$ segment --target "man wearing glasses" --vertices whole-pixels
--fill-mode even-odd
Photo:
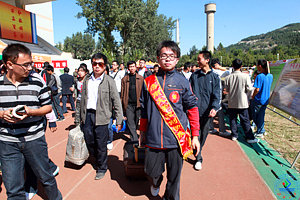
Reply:
[[[85,77],[82,88],[81,99],[81,111],[80,115],[82,128],[86,144],[89,151],[90,155],[96,158],[96,165],[95,163],[96,172],[95,181],[103,178],[107,170],[107,151],[108,129],[108,125],[114,108],[118,131],[121,130],[123,115],[121,103],[118,91],[114,80],[108,75],[104,73],[107,63],[107,57],[101,53],[97,53],[92,56],[91,61],[93,70],[92,74]]]
[[[7,72],[4,76],[0,77],[0,158],[2,166],[2,176],[4,184],[6,188],[8,199],[26,199],[24,188],[24,165],[25,159],[39,179],[44,187],[48,199],[52,200],[63,199],[59,190],[58,190],[56,181],[50,169],[47,146],[45,139],[44,116],[52,110],[50,97],[45,84],[38,78],[29,74],[33,64],[30,50],[22,44],[9,44],[3,51],[3,59]],[[22,112],[14,113],[13,108],[19,105],[24,105]]]
[[[162,70],[146,78],[142,90],[140,102],[141,102],[141,114],[140,127],[142,139],[145,135],[146,154],[145,161],[145,172],[150,177],[151,183],[151,194],[156,197],[159,192],[159,188],[163,178],[162,174],[165,170],[165,163],[167,163],[167,184],[163,199],[169,199],[180,200],[180,179],[183,163],[183,159],[186,159],[192,152],[192,148],[199,152],[200,146],[198,139],[199,131],[199,117],[196,97],[192,94],[188,80],[174,69],[180,57],[180,50],[177,44],[172,41],[164,41],[157,47],[157,58]],[[189,119],[191,131],[187,129]],[[190,137],[190,131],[192,136],[192,141]]]

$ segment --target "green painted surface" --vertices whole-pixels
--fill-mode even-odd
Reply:
[[[292,165],[284,159],[280,154],[269,145],[266,141],[261,139],[259,143],[253,144],[248,144],[245,139],[242,129],[240,127],[239,132],[240,133],[238,141],[241,147],[249,158],[261,176],[274,194],[278,199],[300,199],[300,176],[298,171],[289,167]]]

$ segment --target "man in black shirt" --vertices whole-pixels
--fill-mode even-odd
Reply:
[[[121,85],[121,98],[124,116],[126,115],[128,128],[130,133],[131,141],[138,141],[138,138],[136,130],[140,115],[140,95],[144,79],[142,76],[136,73],[137,68],[136,67],[136,63],[133,61],[128,61],[127,65],[129,72],[122,80]]]

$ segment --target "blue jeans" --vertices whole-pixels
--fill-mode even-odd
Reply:
[[[113,121],[113,117],[112,119],[111,117],[110,122],[108,125],[108,139],[107,144],[109,144],[113,142],[113,131],[112,127]]]
[[[66,106],[67,100],[68,97],[71,105],[72,111],[75,111],[75,106],[74,99],[72,94],[64,94],[62,95],[63,111],[65,113],[67,113],[67,108]]]
[[[254,122],[257,127],[257,129],[256,133],[259,134],[264,134],[265,132],[264,125],[265,111],[267,107],[267,105],[262,105],[255,101],[252,101],[250,107],[251,105],[252,117]]]
[[[60,105],[60,99],[61,93],[59,93],[53,96],[53,103],[54,107],[53,107],[55,114],[58,119],[61,118],[63,119],[64,118],[63,113],[63,111]]]
[[[14,199],[25,199],[24,180],[24,170],[25,160],[27,161],[31,168],[34,173],[41,182],[44,188],[46,194],[49,200],[58,200],[62,199],[62,196],[59,190],[58,190],[56,181],[50,170],[49,160],[48,153],[47,144],[45,140],[45,135],[35,140],[26,142],[24,141],[16,143],[17,142],[10,142],[0,141],[0,159],[2,163],[2,176],[4,184],[6,188],[7,194],[7,198],[11,200]]]

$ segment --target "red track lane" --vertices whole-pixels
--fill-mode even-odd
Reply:
[[[238,143],[215,135],[209,135],[203,150],[204,161],[202,165],[203,169],[199,171],[194,171],[192,163],[194,156],[190,157],[189,162],[184,162],[181,179],[181,190],[180,194],[182,200],[215,200],[253,200],[266,200],[275,199],[271,192],[257,172],[240,147]],[[119,137],[113,142],[114,146],[113,150],[109,151],[108,166],[109,169],[103,179],[98,181],[94,180],[95,171],[90,164],[86,164],[80,169],[64,168],[64,162],[68,133],[68,129],[73,125],[73,119],[70,112],[65,115],[66,120],[62,122],[58,122],[58,129],[54,134],[47,130],[46,135],[49,151],[49,156],[60,168],[59,174],[56,178],[60,190],[64,198],[68,200],[81,200],[85,199],[92,200],[97,200],[101,199],[110,200],[121,200],[134,199],[138,200],[151,199],[160,199],[163,195],[166,183],[165,174],[159,195],[160,197],[152,197],[150,193],[150,186],[147,180],[130,180],[125,177],[123,162],[123,146],[125,142],[123,138],[129,136]],[[2,183],[2,190],[0,194],[0,199],[7,199],[4,185]],[[38,194],[34,196],[33,200],[43,199]]]

